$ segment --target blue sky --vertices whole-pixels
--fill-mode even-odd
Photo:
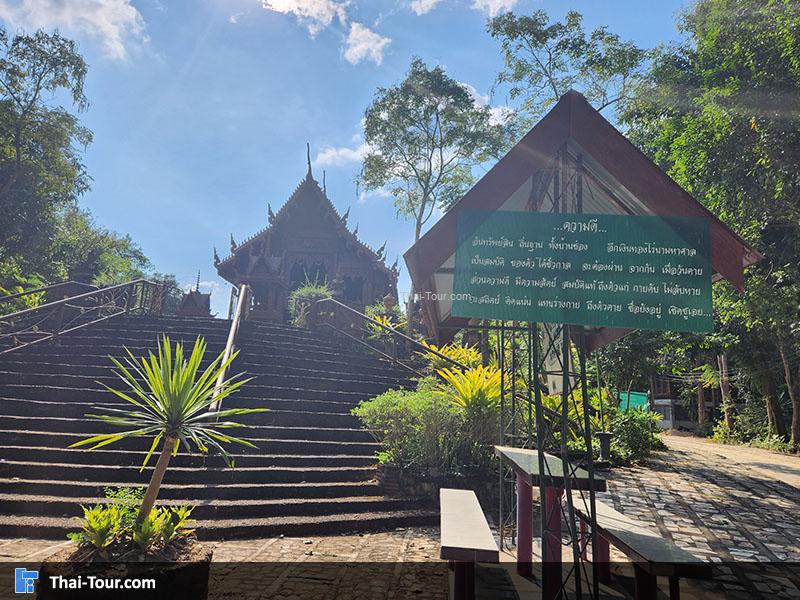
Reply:
[[[444,66],[449,74],[487,97],[502,62],[498,44],[484,32],[488,15],[510,9],[523,14],[543,7],[555,19],[572,9],[584,14],[587,28],[603,25],[647,48],[676,38],[675,15],[686,3],[678,0],[553,1],[541,0],[264,0],[0,0],[0,18],[10,30],[58,29],[77,40],[90,66],[86,93],[92,105],[81,117],[95,138],[84,156],[94,184],[81,201],[103,226],[132,235],[161,272],[174,272],[182,284],[190,285],[199,269],[204,288],[213,290],[213,309],[224,315],[229,291],[212,266],[212,246],[225,256],[231,232],[238,241],[266,226],[268,201],[277,211],[305,174],[305,141],[310,142],[317,180],[326,169],[328,194],[341,213],[351,206],[350,224],[359,223],[359,238],[376,248],[387,239],[388,263],[404,252],[413,240],[413,224],[397,220],[390,199],[379,195],[357,196],[354,178],[359,169],[360,120],[376,88],[400,82],[413,56]],[[408,290],[408,276],[401,272],[400,291]],[[505,97],[487,99],[492,105],[506,105]]]

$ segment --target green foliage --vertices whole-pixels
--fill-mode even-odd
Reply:
[[[117,487],[119,488],[106,487],[104,490],[106,498],[112,502],[118,508],[120,524],[121,528],[126,529],[132,527],[135,521],[144,496],[144,487]]]
[[[551,21],[544,10],[536,10],[529,16],[519,16],[508,12],[490,19],[487,29],[491,36],[501,42],[504,66],[497,78],[496,86],[508,86],[509,96],[521,103],[515,115],[518,125],[526,128],[531,126],[548,111],[563,94],[572,89],[582,92],[596,109],[602,110],[629,96],[639,83],[646,58],[646,52],[603,27],[599,27],[588,33],[583,30],[583,17],[575,11],[568,11],[563,21]]]
[[[91,140],[91,133],[80,125],[77,118],[56,102],[60,97],[69,100],[80,111],[89,104],[83,93],[83,88],[87,67],[74,42],[57,33],[49,34],[39,31],[31,35],[19,34],[10,38],[4,29],[0,28],[0,183],[0,258],[0,277],[5,284],[14,271],[25,273],[39,272],[46,275],[47,256],[41,249],[49,248],[57,226],[59,211],[71,206],[88,187],[89,179],[79,153]]]
[[[479,350],[472,346],[466,346],[454,343],[438,346],[430,344],[423,340],[421,343],[428,351],[419,353],[428,363],[429,367],[435,371],[446,368],[452,368],[455,364],[438,355],[439,354],[449,358],[466,367],[471,368],[476,367],[481,364],[481,355]]]
[[[791,357],[799,351],[797,329],[800,318],[800,186],[800,129],[792,101],[800,92],[800,5],[790,0],[700,0],[684,13],[679,24],[684,41],[663,47],[656,54],[646,82],[625,105],[621,115],[631,138],[684,188],[765,255],[765,259],[748,271],[743,295],[724,284],[715,286],[715,306],[723,330],[734,332],[739,338],[732,356],[740,368],[772,407],[772,432],[782,432],[773,377],[774,365],[779,365],[778,348]],[[800,401],[793,409],[794,435],[800,437]],[[781,373],[787,385],[790,377]]]
[[[332,297],[332,292],[326,281],[320,282],[317,280],[311,281],[306,273],[305,282],[299,287],[292,291],[289,296],[288,305],[293,324],[299,326],[305,326],[307,322],[308,313],[312,306],[316,301]]]
[[[441,386],[438,393],[449,399],[456,407],[467,412],[476,412],[480,413],[497,410],[501,392],[501,371],[495,368],[479,365],[468,370],[452,369],[447,368],[436,371],[444,381],[446,385]]]
[[[430,219],[436,206],[448,206],[460,198],[474,181],[471,171],[473,166],[498,153],[502,145],[504,133],[502,125],[494,123],[489,106],[477,106],[469,90],[462,84],[448,76],[442,67],[429,68],[420,58],[414,58],[404,81],[393,87],[378,88],[372,103],[366,110],[364,122],[365,140],[369,149],[364,160],[359,182],[368,190],[389,189],[399,216],[413,219],[416,229],[415,241],[419,236],[422,226]]]
[[[46,290],[41,292],[27,294],[0,304],[0,314],[6,314],[38,307],[45,301]],[[25,290],[24,286],[18,285],[7,289],[0,285],[0,295],[24,294]]]
[[[153,509],[147,517],[139,522],[136,517],[143,499],[144,492],[143,488],[105,488],[106,502],[89,507],[82,506],[84,514],[80,531],[69,534],[68,537],[80,545],[87,546],[101,557],[108,558],[110,553],[121,555],[128,553],[133,547],[138,554],[152,553],[189,536],[195,531],[190,528],[192,508],[187,506],[164,506]]]
[[[190,519],[193,508],[186,506],[180,506],[178,507],[162,508],[162,518],[160,535],[165,544],[169,544],[178,539],[189,535],[195,531],[189,528],[191,521]]]
[[[638,409],[632,409],[625,411],[620,411],[616,414],[611,422],[611,429],[613,436],[611,445],[612,455],[617,461],[624,463],[635,463],[647,457],[652,450],[664,449],[664,445],[658,436],[658,414]]]
[[[155,544],[159,540],[161,531],[163,527],[164,513],[158,509],[154,509],[144,518],[136,521],[131,531],[131,540],[138,548],[141,553],[146,554]]]
[[[459,459],[464,456],[461,451],[466,441],[463,437],[462,420],[458,411],[447,399],[434,391],[434,384],[429,381],[420,384],[418,390],[392,390],[366,401],[362,401],[353,411],[367,429],[371,430],[384,447],[379,456],[381,461],[417,471],[437,470],[444,473],[461,471],[463,464]]]
[[[123,236],[96,225],[89,212],[78,208],[77,201],[88,189],[91,179],[84,166],[82,152],[92,140],[92,133],[81,125],[76,115],[59,103],[67,100],[78,113],[89,105],[83,91],[87,67],[74,42],[57,33],[40,32],[10,36],[0,27],[0,183],[0,285],[8,287],[19,284],[31,287],[73,279],[99,285],[110,285],[141,277],[151,267],[148,259],[129,236]]]
[[[249,381],[239,374],[226,378],[216,397],[214,396],[216,379],[235,359],[237,352],[223,362],[221,353],[201,372],[200,367],[205,355],[206,342],[198,336],[188,360],[184,355],[183,343],[175,343],[174,351],[168,336],[163,336],[158,345],[158,356],[150,352],[148,357],[137,358],[126,348],[128,356],[123,362],[112,357],[112,361],[117,369],[115,373],[128,389],[125,393],[102,384],[107,390],[135,407],[133,411],[97,406],[98,410],[109,414],[89,414],[85,415],[118,427],[128,427],[125,431],[96,435],[71,445],[70,447],[91,446],[90,451],[129,437],[153,436],[153,442],[143,461],[142,470],[146,466],[161,440],[176,439],[173,455],[177,454],[180,444],[195,448],[205,454],[213,446],[232,467],[233,459],[222,444],[233,442],[250,447],[254,447],[250,442],[225,434],[222,430],[243,426],[238,423],[224,420],[231,416],[260,412],[267,409],[232,409],[208,411],[215,402],[220,403]]]
[[[483,447],[487,447],[496,442],[498,436],[501,388],[501,373],[497,368],[479,365],[464,371],[457,369],[441,369],[437,372],[444,382],[437,388],[437,393],[451,402],[459,411],[462,417],[465,435],[472,443],[473,460],[480,461]]]
[[[101,549],[105,548],[117,540],[121,530],[121,517],[119,509],[115,504],[97,505],[93,507],[88,507],[82,506],[84,516],[81,531],[82,539],[96,548]]]

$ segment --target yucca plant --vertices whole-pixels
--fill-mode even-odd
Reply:
[[[73,444],[69,447],[91,446],[89,450],[97,449],[127,438],[154,436],[141,467],[143,471],[161,442],[161,450],[140,508],[137,520],[139,524],[148,518],[157,498],[161,483],[172,456],[176,455],[182,442],[191,451],[193,446],[205,455],[211,446],[218,450],[228,465],[233,466],[234,460],[221,444],[236,443],[249,447],[256,447],[248,441],[224,434],[221,430],[243,426],[238,423],[226,421],[227,417],[263,411],[267,409],[235,409],[219,410],[211,409],[250,380],[238,374],[226,379],[215,395],[215,384],[219,376],[227,369],[238,353],[234,353],[224,363],[222,353],[201,373],[200,366],[206,351],[206,342],[198,336],[188,360],[184,355],[183,343],[177,342],[173,348],[168,337],[164,335],[158,345],[158,353],[137,359],[126,347],[127,357],[123,361],[110,357],[117,369],[115,373],[128,388],[127,392],[114,389],[104,384],[105,388],[134,407],[130,410],[107,407],[98,407],[104,414],[86,414],[91,418],[98,419],[113,426],[128,427],[126,431],[96,435]]]

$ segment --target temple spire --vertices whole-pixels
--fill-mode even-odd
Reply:
[[[200,270],[198,270],[196,284],[196,289],[195,287],[196,292],[199,292],[200,282]]]
[[[323,193],[326,197],[327,196],[326,189],[326,172],[327,171],[323,170]]]
[[[311,143],[307,142],[307,167],[308,165],[307,178],[309,180],[313,178],[312,174],[312,170],[310,152],[310,144]]]

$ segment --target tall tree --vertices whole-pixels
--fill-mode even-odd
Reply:
[[[605,27],[599,27],[588,33],[584,31],[582,14],[574,11],[568,12],[563,21],[551,21],[545,10],[538,10],[529,16],[519,16],[509,12],[490,19],[487,28],[491,36],[501,41],[504,67],[497,77],[496,87],[508,86],[509,97],[520,104],[516,114],[521,126],[528,127],[544,115],[563,94],[572,89],[582,92],[596,109],[602,111],[630,96],[641,76],[648,54],[630,41],[624,41]]]
[[[54,230],[59,210],[74,202],[88,187],[89,179],[81,159],[80,149],[90,143],[91,135],[68,110],[57,104],[58,99],[67,97],[79,112],[88,105],[83,89],[87,67],[74,42],[56,32],[51,34],[39,31],[32,35],[18,34],[10,40],[5,30],[0,29],[0,212],[4,217],[0,222],[0,276],[5,278],[8,272],[29,270],[39,265],[26,265],[27,259],[35,257],[48,242]]]
[[[724,320],[735,320],[760,338],[759,354],[770,350],[775,359],[761,358],[740,366],[760,371],[761,387],[774,429],[781,430],[777,405],[777,393],[770,369],[781,364],[776,355],[783,353],[783,379],[790,394],[797,379],[790,357],[796,359],[800,349],[796,333],[800,315],[800,157],[800,132],[795,107],[800,88],[800,5],[793,0],[699,0],[679,21],[686,41],[663,48],[655,58],[646,82],[624,105],[623,118],[633,139],[684,187],[765,254],[767,258],[749,272],[744,296],[723,287],[716,304]],[[792,442],[800,444],[800,397],[793,393]]]
[[[430,68],[421,60],[415,57],[404,80],[394,87],[378,89],[372,102],[365,112],[364,127],[367,150],[359,180],[367,190],[388,189],[392,196],[399,216],[414,221],[414,241],[419,240],[423,228],[438,207],[447,208],[466,192],[474,180],[472,169],[489,157],[497,154],[502,146],[505,132],[503,126],[495,121],[490,108],[477,103],[467,87],[447,75],[441,66]],[[408,323],[411,327],[414,290],[412,286],[408,304]]]

